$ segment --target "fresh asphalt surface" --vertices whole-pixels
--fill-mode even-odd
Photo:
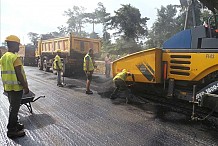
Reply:
[[[8,108],[9,104],[6,95],[0,94],[0,142],[0,146],[15,146],[19,145],[28,146],[72,146],[76,145],[81,146],[141,146],[160,146],[164,145],[175,146],[201,146],[218,145],[218,122],[216,118],[212,120],[208,120],[201,122],[190,121],[190,115],[185,115],[172,110],[157,103],[148,102],[143,104],[134,103],[126,104],[124,99],[119,99],[112,101],[108,98],[113,88],[111,78],[106,78],[102,75],[95,75],[91,87],[94,92],[94,95],[85,95],[85,80],[83,75],[78,77],[64,78],[66,84],[65,87],[56,87],[56,77],[54,74],[38,70],[36,67],[25,67],[25,71],[27,75],[30,90],[35,93],[36,97],[43,95],[46,97],[31,103],[33,108],[32,115],[24,105],[21,106],[19,113],[20,122],[25,125],[26,136],[12,140],[6,137],[6,128],[8,116]],[[0,92],[3,92],[2,82],[0,84]]]

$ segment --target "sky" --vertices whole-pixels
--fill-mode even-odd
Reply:
[[[51,32],[58,31],[57,27],[62,25],[67,26],[66,22],[67,22],[68,17],[64,16],[64,11],[66,11],[73,8],[73,6],[83,6],[87,10],[84,12],[93,12],[97,6],[98,2],[102,2],[105,7],[107,12],[113,16],[114,14],[113,12],[121,8],[121,4],[130,4],[134,7],[139,9],[142,17],[147,17],[151,19],[147,23],[149,29],[155,20],[156,20],[157,10],[161,8],[161,6],[165,6],[171,4],[175,4],[179,5],[181,0],[0,0],[0,43],[3,42],[8,35],[17,35],[21,39],[21,43],[24,44],[31,43],[27,35],[30,31],[39,34],[45,34]],[[85,31],[92,32],[91,24],[85,26]],[[101,35],[101,27],[98,27],[94,30]]]

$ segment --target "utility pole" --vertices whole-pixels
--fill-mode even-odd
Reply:
[[[196,26],[196,22],[195,9],[195,0],[192,0],[192,12],[193,22],[194,28]]]
[[[191,3],[190,5],[189,0],[180,0],[180,3],[183,8],[185,8],[186,13],[184,27],[184,31],[187,27],[187,23],[188,19],[189,10]]]

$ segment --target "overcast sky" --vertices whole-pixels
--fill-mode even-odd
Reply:
[[[155,21],[157,12],[157,8],[160,9],[161,5],[165,6],[169,4],[180,4],[179,0],[0,0],[0,42],[4,42],[5,37],[12,34],[16,35],[21,38],[21,43],[25,44],[30,42],[27,35],[28,32],[34,32],[39,34],[43,34],[55,31],[58,31],[57,27],[62,25],[66,26],[67,17],[63,15],[65,10],[71,9],[75,6],[82,6],[86,8],[86,12],[93,12],[96,7],[98,2],[102,2],[108,12],[113,16],[113,11],[118,10],[121,6],[121,4],[130,4],[140,10],[142,17],[149,17],[150,19],[147,24],[149,28],[151,27],[153,22]],[[92,31],[91,26],[87,25],[86,28],[87,33]],[[101,34],[101,27],[95,30],[97,33]]]

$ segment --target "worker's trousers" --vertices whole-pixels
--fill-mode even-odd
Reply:
[[[58,85],[62,84],[61,81],[61,71],[57,70],[57,83]]]
[[[113,97],[117,96],[118,92],[124,92],[128,97],[129,91],[129,90],[126,85],[125,81],[124,81],[120,79],[115,79],[114,83],[115,83],[116,88],[111,95]]]
[[[112,64],[105,64],[105,74],[107,78],[110,77],[111,65]]]
[[[9,109],[9,113],[8,126],[7,124],[8,131],[15,131],[16,129],[16,128],[18,121],[18,114],[20,106],[21,100],[23,94],[23,90],[19,91],[7,91],[9,103],[10,103]]]

